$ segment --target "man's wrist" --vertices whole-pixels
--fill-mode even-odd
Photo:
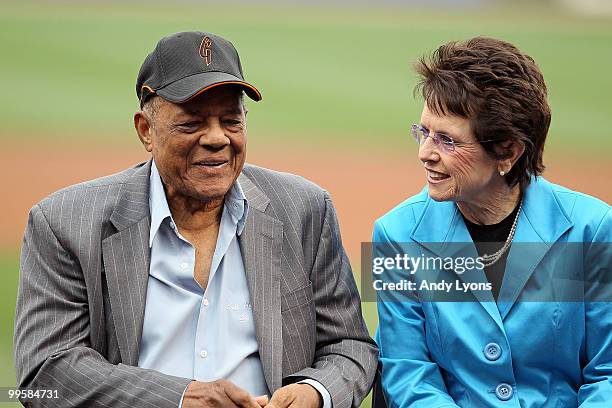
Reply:
[[[186,393],[188,388],[191,383],[191,382],[187,384],[181,396],[181,398],[179,402],[178,408],[182,408],[183,400],[185,396],[185,392]]]
[[[316,390],[319,396],[319,400],[320,404],[319,407],[326,408],[332,408],[331,396],[325,387],[319,382],[313,379],[305,378],[305,379],[298,381],[297,384],[305,384],[309,385]]]

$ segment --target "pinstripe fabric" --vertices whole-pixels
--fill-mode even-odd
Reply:
[[[55,193],[32,208],[23,244],[15,326],[14,351],[19,387],[59,390],[60,400],[36,400],[32,406],[137,407],[177,407],[182,393],[190,379],[174,377],[136,367],[141,336],[149,266],[149,229],[148,188],[150,165],[149,161],[117,174],[66,188]],[[271,391],[305,377],[316,379],[331,393],[334,408],[357,406],[370,388],[376,367],[377,349],[367,333],[361,314],[358,293],[341,243],[334,209],[326,192],[302,178],[247,165],[239,179],[251,208],[240,242],[252,301],[258,343],[266,381]]]

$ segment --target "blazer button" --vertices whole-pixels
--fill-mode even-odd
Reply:
[[[494,343],[490,343],[485,346],[484,350],[484,354],[487,359],[491,361],[496,361],[501,356],[502,350],[500,346],[498,344]]]
[[[495,392],[496,395],[498,399],[502,401],[506,401],[512,398],[513,393],[513,389],[511,385],[505,383],[501,383],[496,387]]]

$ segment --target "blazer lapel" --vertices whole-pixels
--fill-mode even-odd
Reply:
[[[518,221],[514,239],[508,255],[504,277],[500,293],[500,301],[498,305],[502,320],[506,317],[538,265],[553,245],[573,224],[563,208],[556,199],[556,195],[549,182],[541,178],[532,178],[531,182],[525,191],[522,210]]]
[[[449,257],[455,259],[462,257],[476,259],[478,254],[460,213],[453,202],[435,202],[428,197],[423,215],[413,230],[412,238],[437,256],[443,258]],[[472,294],[489,315],[503,331],[502,320],[491,291],[473,290]],[[478,284],[488,282],[483,268],[473,268],[462,273],[458,273],[454,275],[466,284],[474,283]]]
[[[283,344],[282,337],[281,297],[280,291],[283,226],[282,222],[264,213],[269,203],[267,196],[249,179],[241,174],[239,181],[249,204],[249,210],[243,231],[239,238],[240,245],[252,302],[256,333],[264,374],[269,390],[273,392],[282,386]]]
[[[129,365],[137,365],[144,313],[150,258],[148,243],[150,226],[149,201],[149,178],[151,161],[136,169],[129,181],[123,184],[117,198],[117,203],[109,220],[118,231],[102,241],[103,260],[111,307],[122,362]]]
[[[455,243],[452,250],[449,250],[450,255],[445,255],[454,258],[463,257],[471,259],[475,259],[479,257],[478,253],[461,215],[455,206],[455,221],[453,224],[449,242]],[[503,331],[502,320],[497,306],[491,290],[473,290],[472,293],[481,305],[487,312],[490,316]],[[473,283],[478,284],[486,284],[488,280],[483,268],[477,267],[456,275],[465,283],[469,284]]]

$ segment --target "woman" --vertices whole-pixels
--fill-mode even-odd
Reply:
[[[419,147],[418,158],[425,168],[427,185],[423,191],[400,204],[376,222],[373,235],[377,253],[393,257],[392,251],[423,258],[450,255],[455,265],[427,269],[413,262],[417,274],[395,265],[395,275],[416,281],[406,297],[378,288],[379,329],[377,336],[382,366],[382,385],[388,406],[397,407],[612,407],[612,306],[609,244],[612,239],[612,214],[607,203],[548,182],[540,176],[543,170],[542,156],[550,119],[547,91],[541,72],[532,59],[507,42],[481,37],[462,42],[445,44],[417,65],[424,105],[420,123],[411,126]],[[417,286],[427,280],[456,283],[451,290],[443,291]],[[459,255],[473,254],[478,259],[472,268],[457,270]],[[472,290],[461,291],[463,283]]]

